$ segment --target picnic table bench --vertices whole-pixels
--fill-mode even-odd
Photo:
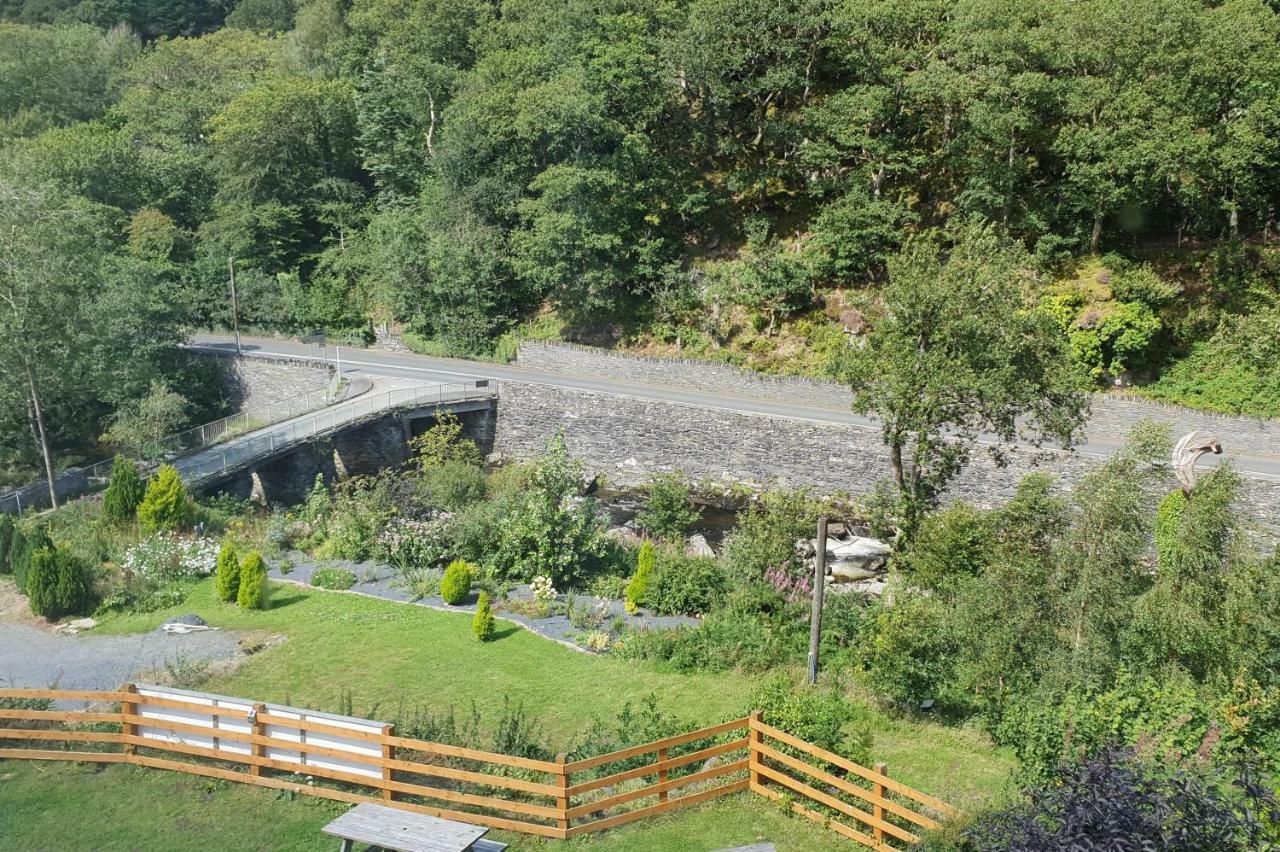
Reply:
[[[323,832],[341,839],[341,852],[352,852],[354,843],[368,844],[370,848],[387,850],[391,852],[502,852],[506,845],[482,839],[489,829],[482,827],[370,803],[361,803],[324,827]]]

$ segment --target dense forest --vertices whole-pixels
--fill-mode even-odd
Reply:
[[[235,268],[243,327],[288,331],[322,328],[339,339],[368,340],[375,324],[395,323],[420,350],[494,357],[529,333],[690,354],[770,369],[840,374],[847,350],[876,319],[893,258],[924,238],[943,246],[978,219],[1021,244],[1028,269],[1025,307],[1054,317],[1078,365],[1100,387],[1124,381],[1160,398],[1230,411],[1280,415],[1280,254],[1272,252],[1280,190],[1280,18],[1264,0],[691,0],[239,0],[0,0],[0,455],[29,472],[41,428],[65,451],[113,429],[186,423],[216,413],[208,372],[171,354],[186,329],[229,325],[228,273]]]

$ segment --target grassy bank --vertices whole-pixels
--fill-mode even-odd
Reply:
[[[628,701],[635,703],[652,693],[664,710],[695,726],[720,721],[745,713],[756,679],[737,673],[677,673],[571,650],[501,621],[497,641],[481,644],[471,634],[469,617],[352,595],[278,583],[271,610],[250,613],[216,601],[210,580],[193,587],[187,601],[173,610],[107,618],[94,632],[119,634],[151,630],[172,614],[194,612],[216,627],[283,638],[228,673],[214,673],[203,687],[212,691],[327,710],[341,709],[372,718],[394,719],[401,707],[422,706],[438,712],[451,706],[467,711],[473,700],[490,721],[506,695],[523,703],[555,747],[565,746],[596,717],[611,721]],[[930,724],[901,721],[875,714],[874,758],[888,762],[892,776],[966,808],[1004,790],[1013,761],[972,732]]]
[[[237,784],[132,767],[114,766],[103,769],[88,766],[0,761],[0,845],[7,849],[50,850],[93,850],[97,852],[167,852],[174,849],[294,851],[333,849],[337,841],[321,833],[321,827],[347,809],[345,805],[305,797],[290,801],[270,791]],[[679,813],[637,823],[595,836],[566,841],[547,841],[493,830],[488,837],[510,844],[512,852],[592,850],[596,852],[697,852],[769,840],[782,852],[816,852],[852,848],[848,841],[802,818],[785,816],[777,806],[756,796],[740,794]]]

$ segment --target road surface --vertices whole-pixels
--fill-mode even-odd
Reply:
[[[878,422],[843,408],[778,402],[743,396],[718,394],[666,385],[624,382],[591,376],[550,372],[505,364],[346,348],[339,350],[343,375],[392,376],[430,382],[450,382],[490,378],[625,395],[658,401],[674,402],[751,414],[757,414],[879,430]],[[1254,477],[1280,480],[1280,448],[1229,448],[1223,458],[1233,460],[1240,471]],[[323,348],[275,338],[241,338],[245,352],[320,359],[335,363],[335,347]],[[1090,437],[1075,448],[1081,456],[1104,458],[1115,452],[1124,441],[1107,436]],[[191,337],[191,347],[224,350],[235,348],[230,336],[202,334]],[[1205,467],[1212,467],[1217,459],[1208,456],[1200,462]]]

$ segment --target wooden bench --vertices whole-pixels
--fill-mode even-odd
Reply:
[[[481,839],[488,832],[486,828],[370,803],[361,803],[326,826],[322,832],[340,838],[342,852],[352,852],[355,843],[369,844],[369,848],[387,850],[391,852],[502,852],[506,845]]]

